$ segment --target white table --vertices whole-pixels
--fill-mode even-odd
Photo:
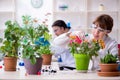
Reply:
[[[4,71],[4,68],[1,69],[0,67],[0,80],[4,80],[2,79],[9,80],[9,79],[13,80],[15,79],[16,80],[20,79],[21,80],[22,79],[27,80],[25,79],[30,80],[37,80],[35,79],[39,80],[37,79],[52,80],[50,79],[54,80],[58,79],[61,80],[66,80],[64,79],[71,80],[120,80],[120,76],[116,77],[104,77],[98,76],[96,72],[81,73],[77,72],[76,70],[72,71],[73,70],[63,71],[59,71],[58,68],[58,63],[54,62],[51,64],[55,67],[52,67],[52,68],[57,70],[57,73],[54,74],[50,74],[50,75],[47,73],[48,74],[44,73],[43,75],[43,73],[40,75],[26,75],[28,76],[25,75],[26,71],[24,68],[24,66],[22,67],[18,67],[21,69],[19,70],[11,72],[9,71]]]
[[[29,80],[27,79],[34,80],[42,79],[47,80],[45,79],[49,80],[53,79],[54,80],[58,79],[61,80],[66,80],[64,79],[71,80],[120,80],[120,76],[116,77],[101,77],[96,74],[98,73],[93,72],[83,73],[79,73],[74,70],[75,71],[69,71],[71,70],[67,71],[59,71],[55,74],[49,74],[51,75],[47,74],[35,75],[26,75],[28,76],[25,75],[26,71],[25,70],[21,70],[12,72],[5,71],[2,69],[0,69],[0,80],[4,79],[8,79],[6,80],[10,79],[14,80],[12,79],[23,79],[27,80],[25,79]]]

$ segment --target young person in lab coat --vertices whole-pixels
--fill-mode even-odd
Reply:
[[[93,28],[92,33],[94,39],[98,40],[99,39],[103,40],[105,44],[105,48],[100,50],[98,56],[99,57],[93,57],[94,65],[93,69],[98,69],[99,68],[100,58],[102,58],[106,55],[108,51],[112,54],[114,55],[118,55],[118,45],[117,41],[111,38],[108,34],[112,31],[113,25],[113,20],[111,16],[106,14],[103,14],[99,16],[93,21],[92,28]]]
[[[62,61],[62,64],[59,66],[64,67],[68,67],[70,69],[74,69],[75,68],[75,64],[74,59],[68,48],[69,38],[68,36],[67,36],[69,32],[71,32],[70,28],[71,29],[70,25],[66,25],[66,23],[62,20],[56,20],[52,25],[53,32],[55,33],[56,37],[53,41],[53,49],[55,53],[55,55],[54,53],[55,57],[61,57]]]

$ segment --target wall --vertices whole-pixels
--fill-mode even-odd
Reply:
[[[43,4],[42,7],[38,8],[33,8],[31,4],[31,0],[16,0],[16,20],[20,22],[21,25],[22,22],[22,18],[20,18],[24,15],[29,15],[33,17],[35,17],[41,20],[44,20],[46,18],[45,15],[47,13],[52,13],[52,7],[53,3],[52,0],[43,0]],[[52,16],[53,15],[49,16],[49,23],[48,21],[49,26],[48,24],[50,30],[52,29],[50,28],[51,26],[52,21],[51,23],[52,19]]]

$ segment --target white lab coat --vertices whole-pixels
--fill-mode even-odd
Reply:
[[[61,56],[62,60],[62,62],[61,66],[64,66],[75,67],[75,62],[73,57],[68,48],[69,40],[69,36],[68,38],[67,33],[64,33],[60,35],[53,40],[52,45],[52,52],[53,50],[55,54],[53,55],[56,57]]]
[[[118,44],[116,40],[111,38],[112,37],[106,36],[104,36],[103,40],[105,44],[105,48],[104,49],[100,49],[98,53],[99,53],[97,57],[93,57],[94,63],[94,67],[92,68],[96,69],[94,70],[99,69],[100,58],[103,58],[107,53],[109,49],[109,52],[114,55],[118,55]],[[93,62],[90,62],[90,66],[88,67],[91,67],[92,63]]]

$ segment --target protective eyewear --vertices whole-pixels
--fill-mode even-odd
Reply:
[[[92,24],[91,28],[95,29],[99,32],[106,32],[108,30],[103,29],[100,27],[98,27],[94,24]]]

